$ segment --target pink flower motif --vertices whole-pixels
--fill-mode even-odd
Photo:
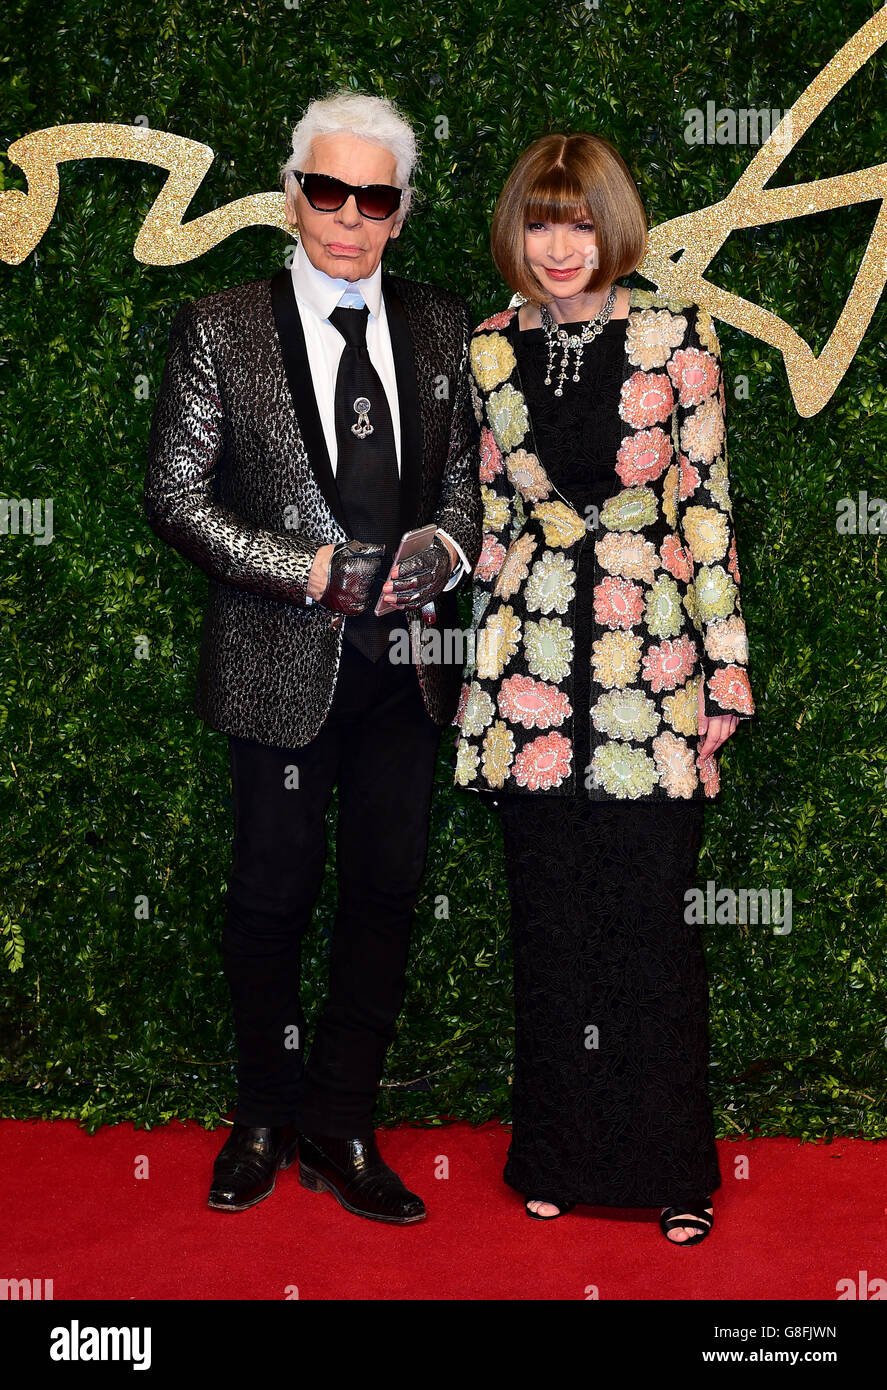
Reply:
[[[663,541],[660,547],[659,554],[663,567],[676,578],[689,582],[692,577],[693,571],[692,559],[689,553],[681,543],[680,538],[674,533],[670,533]]]
[[[492,580],[499,572],[504,561],[506,552],[505,548],[497,539],[495,535],[487,533],[483,538],[483,544],[480,556],[475,571],[476,576],[482,580]]]
[[[455,725],[461,727],[462,720],[467,702],[469,693],[469,685],[466,681],[462,683],[457,709],[452,722]]]
[[[516,310],[509,309],[496,313],[477,326],[476,332],[499,329],[504,328],[509,323]]]
[[[662,422],[669,418],[673,409],[674,395],[668,375],[663,373],[646,373],[638,370],[622,386],[619,410],[620,416],[635,429],[643,429]]]
[[[616,471],[624,485],[628,487],[644,484],[660,476],[672,459],[672,442],[662,429],[658,427],[627,436],[620,447],[617,457]]]
[[[712,754],[703,759],[699,765],[699,775],[703,785],[705,795],[710,798],[717,795],[720,789],[720,773],[716,757]]]
[[[639,585],[621,577],[609,576],[594,588],[594,607],[596,620],[611,629],[628,629],[640,622],[644,609],[643,591]]]
[[[716,671],[708,685],[710,695],[724,710],[750,715],[755,711],[748,674],[745,670],[733,663]]]
[[[556,731],[547,735],[538,737],[526,745],[516,758],[512,767],[512,775],[519,785],[532,791],[547,790],[554,786],[560,786],[565,777],[569,775],[572,756],[572,746],[569,740]]]
[[[701,481],[700,475],[695,465],[691,464],[686,455],[680,453],[679,458],[680,490],[680,500],[684,501],[694,493],[699,486]]]
[[[519,723],[526,729],[537,728],[546,729],[552,726],[560,726],[566,717],[572,713],[572,707],[565,693],[554,685],[534,680],[528,676],[514,675],[503,682],[498,695],[498,707],[501,717],[513,723]]]
[[[492,482],[495,476],[502,471],[503,463],[501,452],[492,432],[487,426],[481,430],[480,441],[480,464],[479,473],[480,481],[486,483]]]
[[[698,658],[695,646],[685,634],[677,639],[664,639],[660,644],[651,646],[645,655],[643,661],[643,679],[649,682],[653,692],[659,692],[664,689],[673,690],[684,683],[695,667]]]
[[[728,570],[738,586],[741,582],[736,544],[736,539],[734,534],[731,541],[728,553]]]
[[[707,352],[694,347],[674,352],[667,365],[667,371],[678,393],[681,406],[695,406],[714,393],[718,385],[718,366],[715,358]]]

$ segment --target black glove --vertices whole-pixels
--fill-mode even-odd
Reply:
[[[397,578],[391,581],[398,607],[420,607],[442,592],[450,578],[453,566],[449,552],[439,537],[435,536],[427,548],[399,562]]]
[[[329,609],[352,616],[362,614],[367,606],[371,587],[378,574],[385,552],[384,545],[353,540],[347,540],[336,545],[329,560],[327,583],[319,602]]]

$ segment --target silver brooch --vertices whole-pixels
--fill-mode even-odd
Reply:
[[[357,422],[351,426],[351,430],[354,435],[362,440],[374,432],[374,427],[369,421],[369,411],[371,407],[371,401],[362,395],[354,401],[353,408],[358,417]]]

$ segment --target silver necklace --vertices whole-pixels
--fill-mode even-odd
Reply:
[[[563,396],[563,384],[568,373],[570,349],[575,352],[572,380],[578,382],[584,347],[599,335],[611,316],[616,300],[616,285],[613,284],[604,305],[596,317],[586,323],[580,335],[568,334],[564,328],[557,325],[545,303],[540,305],[541,324],[546,335],[548,346],[548,361],[545,385],[551,385],[556,343],[564,349],[560,365],[560,376],[554,395]]]

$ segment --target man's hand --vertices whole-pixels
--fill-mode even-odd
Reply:
[[[384,545],[367,543],[349,539],[338,544],[321,547],[315,556],[307,587],[308,596],[333,611],[355,616],[364,612],[367,606],[370,589],[377,575],[384,556]]]
[[[407,557],[392,569],[390,577],[383,589],[386,600],[400,609],[408,607],[420,607],[441,593],[448,582],[457,561],[455,550],[439,535],[435,535],[428,547],[412,556]]]

